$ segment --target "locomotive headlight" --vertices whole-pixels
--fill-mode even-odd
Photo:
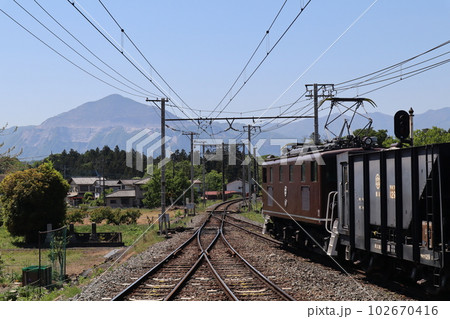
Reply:
[[[364,143],[368,146],[370,146],[371,145],[373,141],[372,142],[372,138],[368,137],[367,136],[364,140]]]

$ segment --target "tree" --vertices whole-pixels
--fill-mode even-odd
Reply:
[[[63,178],[60,173],[54,169],[52,163],[48,162],[38,167],[10,174],[0,184],[0,203],[2,206],[2,211],[3,221],[11,235],[16,236],[25,236],[25,241],[29,243],[37,240],[39,231],[45,230],[47,224],[52,224],[54,228],[61,226],[64,222],[66,215],[66,207],[65,198],[69,189],[69,185]]]
[[[205,178],[206,186],[208,191],[221,191],[222,189],[222,174],[214,170],[212,170],[212,171],[207,174],[206,174]]]
[[[444,129],[434,126],[430,129],[426,129],[418,130],[414,131],[414,146],[419,146],[440,143],[446,143],[450,142],[450,132]]]
[[[179,162],[179,165],[173,169],[166,167],[166,173],[165,177],[166,181],[166,205],[172,204],[172,202],[181,197],[182,194],[189,189],[190,185],[188,174],[185,173],[181,166],[186,166]],[[144,195],[143,204],[151,208],[161,206],[161,171],[159,168],[155,168],[152,177],[146,186],[147,191]],[[187,195],[188,197],[190,193],[188,191]]]

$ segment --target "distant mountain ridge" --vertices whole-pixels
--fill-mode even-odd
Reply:
[[[127,130],[132,131],[136,129],[140,129],[145,127],[150,128],[160,128],[159,111],[153,104],[146,105],[124,97],[115,93],[97,101],[89,102],[83,104],[73,109],[50,118],[44,121],[39,127],[44,128],[64,127],[69,128],[98,128],[123,127]],[[174,116],[169,113],[168,116]]]
[[[144,129],[148,129],[151,133],[160,131],[160,110],[152,104],[143,104],[116,94],[114,94],[99,100],[85,103],[69,111],[57,115],[46,120],[41,125],[19,127],[16,133],[12,133],[12,129],[3,136],[4,149],[14,146],[23,150],[21,158],[25,160],[41,159],[51,154],[73,149],[81,153],[90,149],[101,148],[106,145],[112,148],[118,145],[120,149],[126,149],[126,141]],[[254,142],[254,146],[258,139],[296,139],[300,142],[309,137],[313,129],[313,120],[303,120],[282,127],[274,131],[260,133]],[[430,110],[422,114],[416,114],[414,118],[414,129],[430,128],[436,126],[446,129],[450,128],[450,107],[434,110]],[[393,116],[378,112],[368,114],[373,120],[373,126],[376,130],[381,129],[387,129],[390,135],[393,135]],[[167,135],[170,139],[169,144],[173,151],[177,149],[189,149],[189,139],[177,132],[167,129]],[[270,147],[268,141],[261,150],[259,154],[275,153],[280,146]],[[235,138],[236,132],[228,131],[214,137],[218,139],[224,139]],[[218,123],[213,123],[213,132],[219,132],[227,128],[228,124]],[[192,122],[185,122],[184,129],[197,131],[197,127]],[[362,127],[367,123],[356,118],[353,129]],[[325,122],[325,118],[323,117],[319,119],[321,129]],[[320,133],[323,138],[327,138],[326,134],[322,129]],[[167,112],[167,117],[176,118],[173,114]],[[236,128],[246,124],[233,123]],[[208,136],[201,136],[205,138],[211,138]]]

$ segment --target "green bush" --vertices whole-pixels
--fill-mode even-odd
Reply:
[[[79,223],[83,224],[84,217],[85,218],[86,218],[88,214],[86,210],[80,209],[75,209],[77,210],[70,211],[67,213],[66,220],[66,224],[75,223]]]
[[[117,209],[112,210],[110,215],[108,216],[107,221],[108,224],[118,225],[125,224],[129,225],[132,224],[136,224],[138,219],[142,214],[139,209],[135,209],[131,208],[125,209],[115,208]]]
[[[86,192],[83,197],[83,203],[87,203],[86,204],[92,201],[93,199],[94,201],[94,196],[92,192]]]
[[[96,208],[90,212],[89,217],[90,217],[90,221],[96,223],[100,223],[104,220],[106,219],[107,220],[111,218],[112,210],[111,208],[106,206],[107,207],[100,207]]]
[[[142,214],[139,209],[134,208],[130,208],[126,210],[126,215],[127,217],[126,224],[136,224],[137,222],[137,220]]]

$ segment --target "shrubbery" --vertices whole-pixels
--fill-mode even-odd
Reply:
[[[88,215],[87,210],[85,209],[75,209],[77,210],[68,211],[66,215],[66,224],[74,223],[78,223],[83,224],[84,220]]]
[[[90,221],[96,223],[101,223],[103,220],[108,219],[111,214],[112,210],[110,207],[106,206],[107,207],[100,207],[96,208],[89,213]]]
[[[100,223],[104,220],[109,224],[118,225],[125,224],[129,225],[130,224],[136,224],[138,219],[142,214],[139,209],[133,208],[129,208],[125,209],[117,208],[113,210],[109,207],[98,207],[90,212],[89,216],[91,222]]]

